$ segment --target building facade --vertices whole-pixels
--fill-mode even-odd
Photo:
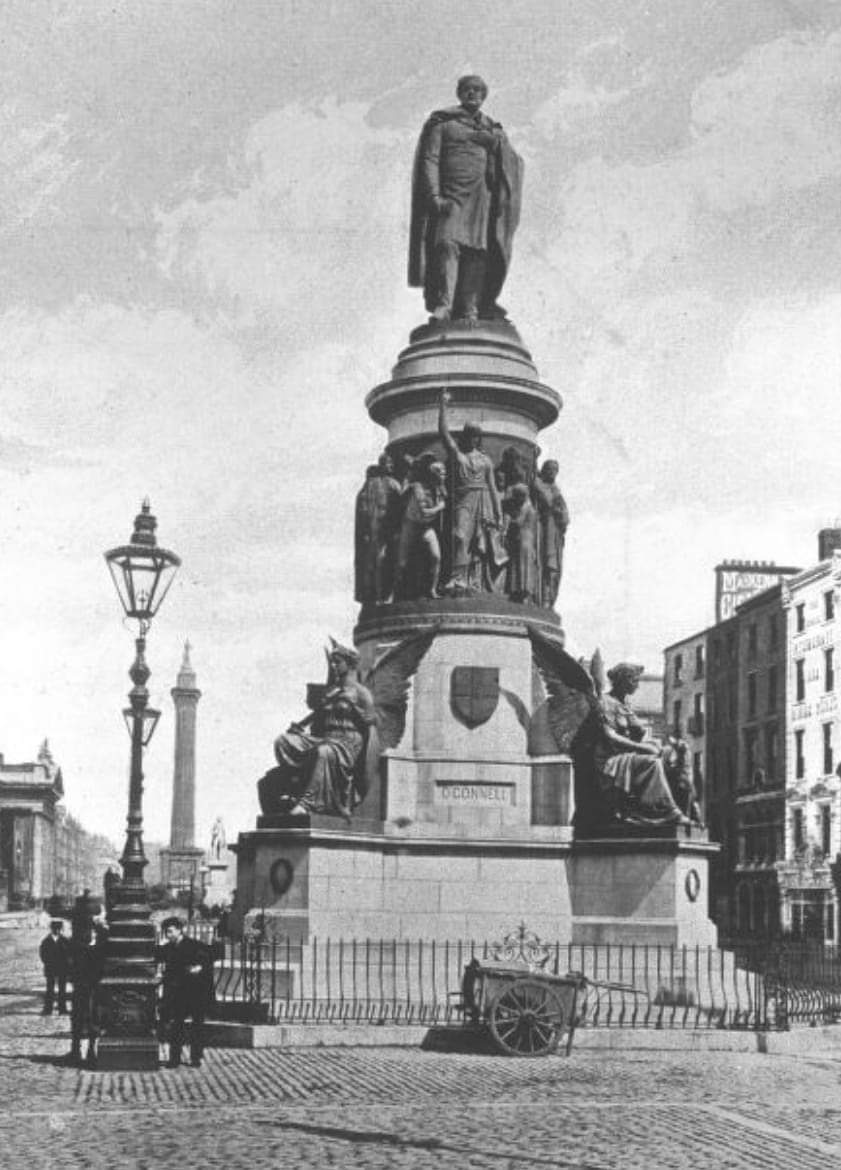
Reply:
[[[837,943],[839,932],[839,907],[830,867],[841,850],[841,724],[836,686],[841,598],[841,551],[830,549],[822,532],[822,550],[830,555],[813,567],[787,581],[784,591],[788,639],[788,723],[786,739],[786,766],[785,859],[778,865],[783,925],[791,934]]]
[[[716,567],[716,611],[721,617],[715,624],[668,647],[664,652],[664,704],[670,729],[688,742],[696,794],[711,837],[722,849],[710,870],[710,912],[723,935],[771,937],[781,929],[778,863],[783,856],[785,812],[786,628],[782,584],[798,571],[791,567],[780,568],[771,562],[726,561]]]
[[[101,889],[105,872],[117,865],[117,852],[112,843],[100,835],[89,833],[60,803],[64,795],[63,778],[45,739],[34,762],[8,764],[0,754],[0,910],[13,910],[43,905],[55,895],[62,901],[70,900],[85,889]]]
[[[781,586],[776,586],[737,606],[736,615],[738,647],[737,696],[737,765],[732,806],[736,843],[733,898],[730,905],[730,922],[737,936],[773,937],[781,927],[777,866],[784,856],[785,791],[786,663],[786,628]]]

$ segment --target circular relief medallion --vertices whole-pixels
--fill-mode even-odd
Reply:
[[[687,896],[690,902],[695,902],[699,895],[701,884],[701,880],[697,871],[693,868],[688,871],[685,880],[685,888]]]
[[[269,875],[271,887],[278,896],[285,894],[291,886],[294,878],[294,870],[292,865],[285,857],[277,860],[272,864]]]

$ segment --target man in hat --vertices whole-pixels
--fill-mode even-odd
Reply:
[[[39,955],[43,968],[46,984],[43,1014],[47,1016],[52,1014],[54,1001],[57,1005],[58,1014],[67,1014],[67,980],[69,968],[69,941],[64,934],[64,922],[60,919],[51,919],[49,932],[42,940],[39,947]]]
[[[190,1054],[192,1067],[200,1066],[203,1055],[203,1030],[205,1017],[213,995],[213,964],[209,948],[197,940],[185,935],[183,921],[177,917],[168,917],[161,924],[166,942],[156,948],[156,963],[163,965],[162,994],[160,1018],[169,1035],[169,1056],[167,1068],[180,1067],[187,1016],[191,1019],[190,1038]]]
[[[86,890],[74,903],[70,952],[73,991],[71,1001],[71,1046],[70,1059],[73,1064],[95,1067],[96,1057],[96,1044],[99,1023],[96,999],[97,989],[103,974],[108,933],[104,920],[102,904]],[[83,1058],[82,1048],[84,1041],[88,1046]]]
[[[457,85],[458,106],[434,111],[424,125],[416,152],[413,176],[409,266],[409,286],[424,288],[426,306],[434,320],[445,322],[456,316],[474,324],[481,318],[497,318],[506,316],[496,302],[507,272],[513,237],[519,218],[523,163],[509,143],[501,126],[480,112],[489,88],[479,75],[462,76]]]

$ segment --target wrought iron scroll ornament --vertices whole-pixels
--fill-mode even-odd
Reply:
[[[532,970],[544,968],[549,961],[552,951],[551,947],[543,943],[535,933],[527,929],[525,922],[521,922],[517,929],[506,934],[501,941],[490,944],[489,953],[492,959],[502,962],[521,962],[528,965]]]

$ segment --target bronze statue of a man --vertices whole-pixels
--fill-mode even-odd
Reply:
[[[432,112],[424,126],[415,155],[409,264],[409,286],[424,288],[425,304],[433,320],[447,321],[456,316],[474,324],[480,318],[500,318],[506,315],[496,302],[508,270],[513,236],[519,220],[523,165],[500,126],[480,111],[489,90],[481,76],[462,76],[456,89],[460,105]]]

